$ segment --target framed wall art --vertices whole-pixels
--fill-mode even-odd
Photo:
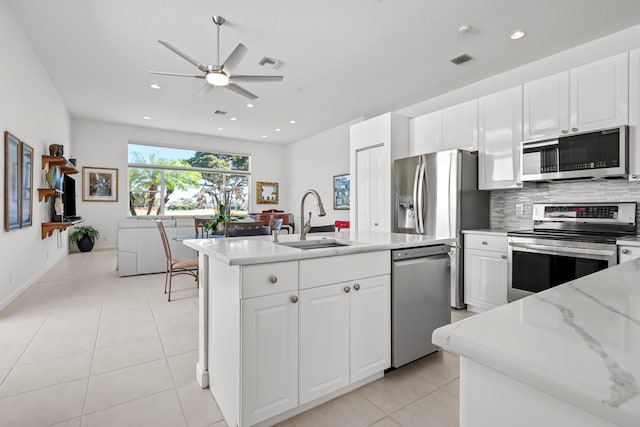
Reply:
[[[33,188],[33,148],[24,142],[21,142],[21,157],[22,161],[20,169],[21,169],[21,205],[20,209],[21,223],[21,227],[32,226],[33,204],[32,196]]]
[[[110,168],[86,167],[82,167],[83,183],[83,201],[108,202],[118,202],[118,169]]]
[[[333,177],[333,191],[334,195],[333,200],[333,204],[334,210],[350,210],[350,174],[343,174],[341,175],[337,175]]]
[[[257,204],[279,204],[279,184],[275,182],[257,182],[256,200]]]
[[[7,231],[20,228],[20,161],[20,142],[17,138],[7,131],[5,131],[5,141],[4,188],[5,215],[4,219],[5,229]]]

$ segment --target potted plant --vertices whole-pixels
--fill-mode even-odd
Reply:
[[[81,252],[87,252],[91,251],[96,241],[100,235],[98,230],[91,226],[81,226],[79,227],[75,227],[69,237],[71,242],[76,244],[78,248]]]

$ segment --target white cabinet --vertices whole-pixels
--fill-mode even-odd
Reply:
[[[618,262],[621,263],[629,261],[633,259],[640,258],[640,246],[635,246],[620,245],[618,248]]]
[[[377,231],[390,232],[393,207],[392,196],[392,173],[394,160],[408,156],[409,140],[409,118],[391,113],[386,113],[350,127],[350,175],[356,178],[351,182],[352,205],[350,211],[350,220],[354,229],[364,231]]]
[[[445,108],[442,113],[442,150],[449,150],[459,148],[475,152],[478,148],[478,100],[474,99],[460,104]]]
[[[251,425],[296,407],[298,403],[298,292],[280,294],[243,300],[241,305],[242,317],[242,362],[243,424]]]
[[[479,312],[487,310],[507,303],[508,270],[507,247],[507,234],[500,234],[474,233],[466,232],[464,236],[464,301],[470,311]]]
[[[383,275],[308,289],[300,290],[300,401],[301,405],[382,371],[390,366],[390,282],[389,275]]]
[[[522,86],[517,86],[479,99],[479,160],[478,171],[479,175],[478,184],[480,190],[487,190],[517,188],[522,187],[520,168],[520,143],[522,139]]]
[[[411,133],[409,155],[411,156],[437,152],[442,150],[442,110],[427,114],[412,119],[410,124],[411,128]]]
[[[524,140],[556,137],[576,132],[581,132],[623,125],[628,123],[628,54],[624,53],[531,82],[524,84]]]
[[[640,49],[636,49],[630,52],[629,61],[629,133],[629,181],[640,181]]]

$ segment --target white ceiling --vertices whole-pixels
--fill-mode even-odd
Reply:
[[[405,107],[489,76],[640,23],[640,0],[325,0],[321,1],[281,0],[9,0],[72,116],[203,134],[283,144],[293,142],[361,116],[370,116]],[[242,85],[259,96],[253,109],[246,108],[247,99],[218,87],[203,99],[196,97],[202,86],[202,80],[149,75],[150,70],[197,74],[198,69],[156,42],[162,38],[206,65],[215,63],[215,26],[210,17],[220,15],[228,19],[221,29],[221,60],[241,41],[250,50],[235,71],[240,74],[285,74],[284,83],[246,83]],[[277,72],[256,65],[263,56],[278,58],[285,63]],[[465,52],[477,59],[458,67],[448,60]],[[525,29],[527,37],[513,42],[507,37],[515,29]],[[463,23],[474,28],[464,35],[457,32]],[[230,117],[214,117],[214,110],[230,111]],[[161,86],[160,91],[149,88],[152,82]]]

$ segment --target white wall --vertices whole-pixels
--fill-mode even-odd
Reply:
[[[75,118],[72,121],[72,134],[75,150],[71,153],[77,160],[79,170],[83,167],[102,167],[118,169],[118,202],[82,202],[82,178],[80,173],[76,178],[77,214],[85,219],[85,225],[92,225],[100,231],[101,237],[96,244],[97,248],[116,247],[117,222],[128,215],[128,195],[127,146],[129,142],[192,149],[206,151],[245,154],[251,154],[250,212],[273,208],[282,209],[287,206],[287,194],[283,190],[286,186],[284,146],[185,133]],[[256,205],[256,181],[280,182],[280,203],[276,205]]]
[[[5,0],[0,0],[0,127],[4,138],[4,131],[8,131],[34,148],[34,168],[33,219],[31,227],[5,232],[2,225],[0,233],[0,311],[68,252],[68,232],[60,234],[56,231],[53,237],[41,240],[41,223],[49,220],[49,205],[37,201],[37,187],[47,187],[41,167],[41,154],[48,153],[47,146],[52,143],[64,144],[66,150],[70,148],[70,118],[65,106],[22,29],[18,24],[11,7]],[[0,188],[4,195],[4,148],[0,155]],[[0,197],[0,211],[4,222],[4,197]]]
[[[314,196],[309,196],[305,204],[305,216],[310,210],[313,214],[311,222],[313,226],[333,224],[337,220],[349,221],[349,210],[333,210],[333,176],[349,173],[349,129],[351,125],[360,122],[361,118],[335,127],[287,146],[285,152],[287,185],[280,188],[285,187],[288,200],[285,210],[295,215],[296,231],[300,230],[300,203],[303,193],[308,189],[314,189],[320,193],[327,216],[318,219]]]

